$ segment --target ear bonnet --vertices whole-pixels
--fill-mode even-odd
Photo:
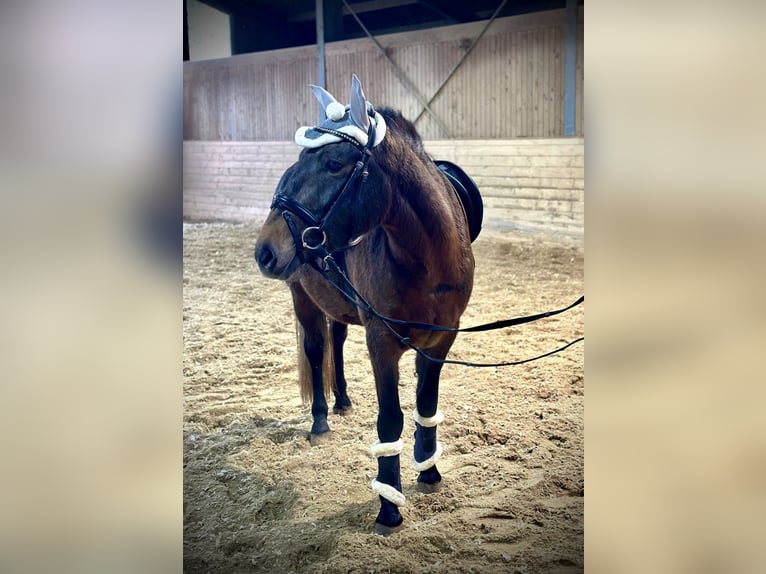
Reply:
[[[317,126],[302,126],[295,133],[295,143],[301,146],[309,148],[317,148],[328,144],[343,141],[343,137],[333,134],[334,130],[352,138],[362,146],[367,146],[370,122],[374,122],[375,128],[375,139],[372,147],[376,146],[384,139],[386,132],[386,125],[383,118],[366,99],[362,91],[361,84],[357,76],[353,74],[349,106],[345,106],[336,100],[331,94],[321,87],[314,85],[310,86],[314,95],[324,109],[327,117]]]

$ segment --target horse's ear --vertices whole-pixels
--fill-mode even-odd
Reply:
[[[365,132],[368,132],[370,120],[367,111],[367,103],[358,77],[354,74],[352,77],[352,82],[350,98],[350,115],[353,122]]]
[[[326,110],[329,104],[337,101],[334,96],[333,96],[323,88],[319,86],[313,85],[309,85],[314,95],[321,105],[323,110]]]

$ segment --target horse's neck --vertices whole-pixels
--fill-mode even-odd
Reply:
[[[425,189],[407,193],[394,188],[391,208],[386,219],[381,226],[386,234],[390,253],[399,265],[414,273],[425,272],[443,267],[447,270],[459,266],[461,259],[461,239],[457,230],[455,213],[449,197],[442,193],[440,189]],[[434,181],[426,185],[437,185]]]

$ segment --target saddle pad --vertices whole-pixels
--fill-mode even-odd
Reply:
[[[474,181],[457,165],[451,162],[443,160],[434,160],[437,167],[446,175],[459,197],[465,211],[467,218],[471,243],[477,238],[481,230],[483,218],[483,202],[478,188]]]

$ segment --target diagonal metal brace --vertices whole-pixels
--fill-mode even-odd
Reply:
[[[385,49],[380,43],[372,34],[349,5],[347,0],[342,0],[344,5],[365,33],[374,43],[387,60],[391,63],[398,78],[404,85],[416,98],[423,107],[417,118],[421,117],[424,112],[428,112],[443,132],[448,139],[451,136],[446,125],[429,107],[434,98],[427,102],[416,87],[399,66],[390,56]]]
[[[476,38],[472,42],[466,51],[458,62],[439,86],[433,95],[423,107],[413,122],[415,125],[426,110],[433,115],[429,107],[445,86],[460,67],[494,21],[506,4],[508,0],[503,0]]]

